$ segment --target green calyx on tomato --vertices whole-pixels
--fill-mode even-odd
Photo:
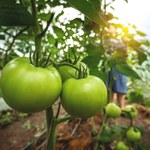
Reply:
[[[127,139],[130,141],[134,142],[135,141],[139,141],[141,138],[141,134],[140,130],[136,128],[136,129],[132,127],[131,127],[127,130],[126,135]]]
[[[75,117],[86,118],[93,116],[101,111],[104,106],[106,105],[107,101],[107,90],[105,85],[102,80],[97,77],[88,75],[86,78],[79,79],[71,78],[65,81],[62,88],[61,99],[62,104],[65,110],[71,115]]]
[[[71,64],[67,63],[63,64],[64,63],[60,64],[62,63],[58,64],[60,65],[58,68],[58,70],[61,76],[62,80],[62,82],[63,82],[70,78],[83,78],[85,78],[83,77],[88,75],[88,70],[86,65],[82,62],[78,62],[77,64]],[[58,65],[57,63],[56,66]],[[81,74],[81,77],[80,76]]]
[[[7,104],[14,109],[21,112],[31,113],[36,112],[42,111],[48,108],[49,107],[56,101],[60,94],[62,86],[61,78],[59,72],[53,67],[44,68],[38,67],[33,66],[27,58],[23,57],[19,57],[9,62],[4,68],[2,72],[1,79],[1,85],[2,95]]]
[[[106,105],[105,110],[106,113],[108,117],[116,118],[120,116],[121,114],[121,108],[114,103],[110,103]]]
[[[122,141],[118,141],[120,142],[117,142],[116,146],[116,150],[129,150],[129,147]]]
[[[60,66],[58,69],[59,72],[61,76],[62,80],[62,82],[63,82],[68,79],[73,77],[77,77],[77,70],[74,68],[70,66]]]
[[[127,105],[124,110],[125,112],[129,114],[132,119],[135,119],[133,118],[137,117],[138,113],[137,109],[133,106],[131,105]]]

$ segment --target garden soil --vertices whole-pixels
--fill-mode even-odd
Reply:
[[[0,131],[0,150],[46,150],[45,146],[46,140],[46,127],[45,112],[41,112],[39,113],[31,114],[26,117],[25,118],[20,120],[20,119],[15,121],[8,125],[1,128]],[[100,113],[99,115],[95,116],[93,120],[91,119],[82,119],[82,120],[78,118],[62,123],[57,126],[57,139],[56,150],[92,150],[93,148],[93,144],[94,144],[91,131],[98,129],[102,116]],[[139,114],[137,118],[132,122],[136,125],[142,126],[144,129],[144,134],[143,139],[142,139],[147,148],[150,149],[150,112],[145,107],[135,104],[136,108],[139,110]],[[111,123],[117,124],[120,125],[120,124],[124,125],[129,123],[127,119],[124,118],[126,117],[120,117],[119,119],[111,120]],[[61,115],[65,115],[65,111],[61,109]],[[91,125],[94,124],[94,126]]]

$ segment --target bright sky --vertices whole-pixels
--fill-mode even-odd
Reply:
[[[136,25],[138,29],[146,33],[147,34],[149,39],[150,39],[150,1],[148,0],[127,0],[130,2],[126,3],[125,1],[121,0],[115,0],[117,1],[113,3],[113,5],[115,9],[114,14],[120,19],[121,23],[125,24],[129,23],[134,24]]]

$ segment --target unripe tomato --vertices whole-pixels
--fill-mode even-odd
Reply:
[[[81,79],[70,78],[64,82],[61,95],[61,101],[64,108],[69,114],[75,117],[87,118],[92,116],[100,112],[107,102],[107,90],[105,85],[102,80],[97,77],[93,76],[88,76],[88,77]]]
[[[119,106],[118,106],[114,103],[110,103],[106,105],[105,110],[108,117],[116,118],[120,116],[121,114],[121,110]]]
[[[31,64],[30,63],[28,59],[24,57],[19,57],[9,62],[5,67],[2,72],[1,81],[1,85],[2,95],[7,104],[14,109],[18,111],[23,112],[29,113],[42,111],[45,109],[49,107],[56,101],[60,94],[62,86],[61,78],[59,73],[54,67],[50,67],[46,68],[36,67]]]
[[[130,141],[137,141],[141,139],[141,131],[140,133],[139,129],[135,129],[132,127],[131,127],[127,130],[126,135],[127,139]]]
[[[63,82],[68,79],[73,77],[77,77],[77,70],[75,68],[68,66],[62,66],[58,68],[58,70],[61,76],[62,80],[62,82]]]
[[[116,150],[129,150],[129,148],[123,141],[119,141],[116,145]]]
[[[137,109],[133,106],[131,105],[127,105],[124,110],[124,111],[128,112],[132,119],[135,119],[133,118],[137,117],[138,113]]]

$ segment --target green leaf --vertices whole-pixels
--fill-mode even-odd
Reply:
[[[98,57],[96,58],[89,56],[85,57],[82,61],[83,62],[88,66],[90,74],[93,75],[100,77],[100,73],[98,69],[98,65],[100,60]]]
[[[136,31],[136,33],[140,36],[145,37],[146,35],[144,32],[140,31]]]
[[[139,103],[143,102],[144,98],[143,94],[141,93],[135,92],[137,91],[133,91],[129,93],[129,97],[128,97],[131,102],[134,103]]]
[[[118,71],[119,72],[127,76],[129,76],[133,78],[140,79],[141,79],[139,75],[138,75],[136,71],[134,71],[127,63],[123,63],[121,64],[116,64],[116,67]]]
[[[103,13],[100,12],[100,8],[98,11],[97,8],[96,6],[95,8],[95,2],[93,2],[85,0],[67,0],[71,5],[81,12],[88,18],[95,22],[97,24],[106,24],[103,14]]]
[[[51,13],[40,13],[42,14],[38,14],[40,15],[38,16],[41,20],[46,21],[48,21],[51,15]]]
[[[23,41],[28,41],[32,40],[33,42],[34,38],[32,35],[21,33],[23,34],[21,34],[16,38]]]
[[[111,136],[111,131],[110,127],[108,127],[104,129],[101,134],[97,137],[96,136],[96,140],[106,143],[112,141],[113,140]]]
[[[54,37],[50,34],[48,34],[47,37],[49,44],[50,44],[54,45],[56,41]]]
[[[58,38],[61,39],[63,38],[65,33],[64,32],[62,29],[56,26],[53,26],[53,29]]]
[[[89,0],[93,5],[96,10],[99,11],[100,9],[100,1],[98,0]]]
[[[102,50],[99,45],[100,44],[93,43],[91,43],[87,45],[86,48],[87,49],[86,52],[87,52],[89,56],[94,57],[98,57],[100,59],[102,54]]]
[[[16,3],[16,0],[1,0],[0,4],[1,3],[13,4]]]
[[[22,4],[8,3],[0,2],[0,26],[23,26],[32,25],[33,23],[33,19],[31,15],[24,6],[20,5]]]
[[[138,53],[138,63],[141,64],[146,60],[147,60],[147,55],[142,51],[137,51]]]
[[[0,34],[0,40],[5,40],[5,36]]]

